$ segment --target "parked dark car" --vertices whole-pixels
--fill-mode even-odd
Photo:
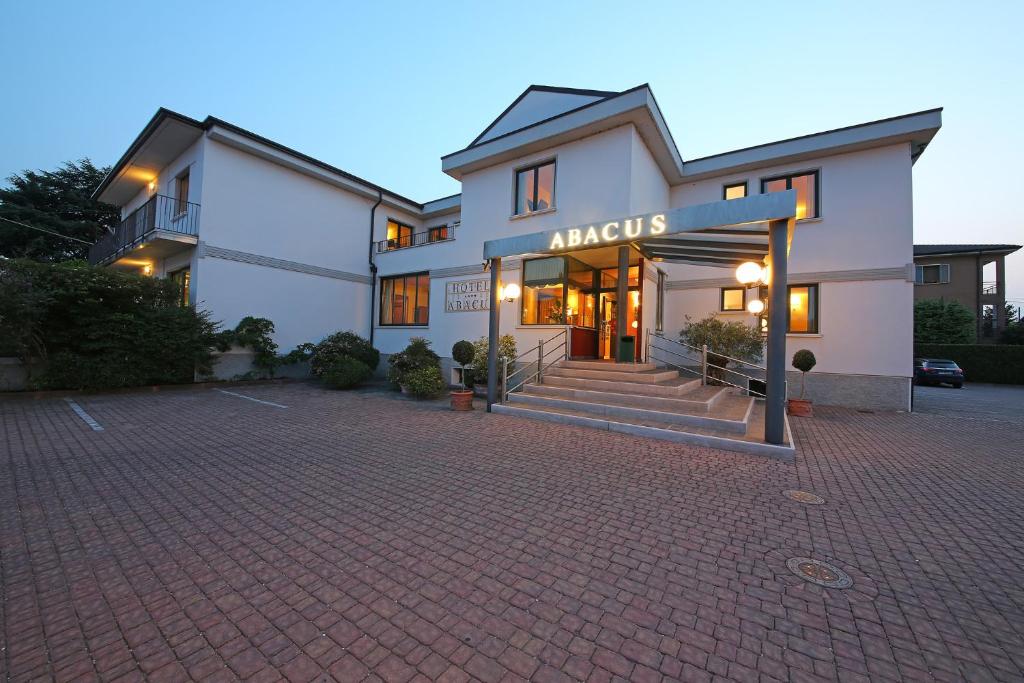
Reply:
[[[922,358],[914,358],[914,378],[918,385],[949,383],[956,388],[962,388],[964,380],[964,372],[953,360]]]

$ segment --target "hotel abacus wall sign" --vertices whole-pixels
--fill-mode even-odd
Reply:
[[[488,279],[480,279],[478,280],[452,281],[446,283],[445,302],[445,312],[461,312],[488,311],[490,300],[490,283]]]

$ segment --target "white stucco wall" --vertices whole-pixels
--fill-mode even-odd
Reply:
[[[148,186],[144,186],[129,202],[121,207],[121,218],[125,218],[156,194],[172,197],[177,197],[176,178],[188,168],[189,174],[189,189],[187,201],[198,204],[202,204],[203,165],[204,153],[206,148],[204,139],[200,138],[177,157],[169,162],[160,170],[154,180],[155,186],[153,190],[149,190]]]

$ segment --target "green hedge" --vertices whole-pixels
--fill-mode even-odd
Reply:
[[[938,344],[929,344],[917,343],[915,347],[915,357],[936,358],[954,360],[964,371],[967,382],[983,382],[1005,384],[1024,384],[1024,346],[1016,345]]]

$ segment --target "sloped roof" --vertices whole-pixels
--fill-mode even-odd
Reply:
[[[1021,245],[1005,244],[914,244],[914,256],[926,256],[952,254],[965,254],[981,252],[992,253],[1000,252],[1008,254],[1021,249]]]
[[[512,133],[552,117],[562,115],[573,110],[619,94],[620,92],[538,85],[529,86],[467,146],[472,147],[500,136]]]

